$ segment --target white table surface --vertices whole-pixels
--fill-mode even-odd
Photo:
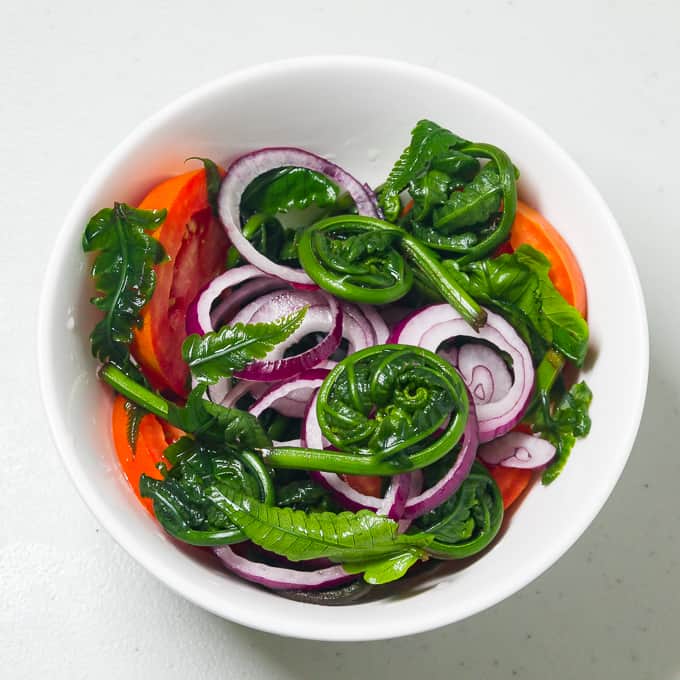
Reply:
[[[51,2],[7,1],[0,4],[0,205],[2,212],[0,263],[2,414],[0,421],[0,678],[234,678],[241,679],[344,678],[680,678],[680,450],[680,367],[678,342],[680,198],[680,6],[675,2],[548,2],[520,0],[501,2],[273,2]],[[94,167],[132,127],[170,100],[199,84],[239,67],[282,57],[325,53],[367,54],[399,58],[454,74],[489,90],[538,122],[578,160],[600,189],[621,224],[639,269],[649,311],[652,358],[648,399],[640,433],[627,469],[606,507],[578,543],[551,570],[515,596],[478,616],[432,633],[381,643],[327,644],[290,640],[248,630],[204,612],[165,589],[112,541],[83,504],[63,470],[45,424],[37,386],[35,354],[35,310],[43,272],[55,234],[73,198]]]

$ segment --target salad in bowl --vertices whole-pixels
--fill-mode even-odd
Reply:
[[[227,164],[221,158],[188,158],[198,166],[156,184],[136,207],[120,201],[96,211],[83,230],[82,247],[91,256],[92,302],[100,313],[90,335],[91,352],[101,364],[97,375],[115,395],[110,423],[119,467],[139,500],[172,540],[210,553],[225,570],[284,597],[319,604],[347,604],[381,596],[391,584],[438,565],[460,561],[493,549],[511,512],[532,492],[532,484],[551,485],[590,430],[591,389],[578,375],[589,349],[586,284],[575,256],[560,232],[534,208],[517,198],[517,181],[522,170],[503,149],[486,141],[472,141],[426,118],[416,123],[404,149],[395,148],[392,170],[374,187],[330,159],[298,147],[253,148]]]

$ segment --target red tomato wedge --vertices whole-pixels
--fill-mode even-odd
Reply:
[[[169,390],[179,397],[186,396],[188,381],[188,369],[181,356],[181,345],[186,336],[185,323],[187,308],[205,285],[223,270],[229,242],[219,221],[213,217],[208,206],[208,201],[205,170],[201,169],[170,178],[154,188],[138,206],[143,209],[167,209],[167,216],[163,224],[153,235],[164,247],[170,260],[156,266],[157,282],[151,301],[142,311],[143,326],[135,333],[132,351],[154,386],[160,390]]]
[[[516,214],[510,234],[510,244],[514,250],[523,244],[528,244],[540,251],[547,257],[551,264],[549,275],[553,283],[562,296],[586,318],[587,310],[587,300],[585,284],[581,270],[571,249],[561,235],[549,221],[535,210],[519,200]]]
[[[127,400],[118,394],[114,402],[112,413],[112,431],[115,450],[122,469],[136,495],[142,504],[153,514],[151,500],[142,498],[139,491],[139,480],[142,474],[155,478],[160,480],[161,475],[157,467],[158,463],[168,463],[163,455],[167,446],[181,436],[182,432],[173,428],[174,432],[167,436],[161,421],[152,414],[146,414],[140,422],[138,434],[134,451],[130,445],[128,438],[128,431],[129,413],[126,407]]]
[[[360,493],[370,496],[377,497],[382,497],[382,477],[378,476],[364,475],[352,475],[347,474],[341,476],[347,483],[347,484]]]
[[[488,472],[496,482],[502,495],[504,509],[507,510],[519,497],[527,487],[532,478],[533,471],[528,469],[524,469],[504,467],[497,465],[487,465]]]

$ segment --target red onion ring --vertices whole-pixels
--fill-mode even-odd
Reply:
[[[300,571],[293,569],[272,566],[252,561],[239,555],[229,546],[222,546],[214,549],[215,553],[227,568],[246,580],[259,584],[271,589],[317,590],[337,586],[357,578],[357,576],[349,574],[339,565],[324,568],[311,571]]]
[[[218,303],[214,305],[210,314],[211,326],[213,329],[217,329],[226,324],[234,317],[239,310],[254,299],[267,293],[287,286],[287,284],[278,279],[263,275],[240,285],[238,289],[230,292]]]
[[[457,360],[455,364],[467,385],[477,405],[496,402],[506,397],[512,387],[513,378],[507,366],[502,358],[488,346],[474,342],[463,345],[458,352]]]
[[[263,393],[269,388],[268,384],[261,382],[257,382],[245,380],[241,380],[227,392],[226,396],[219,402],[222,406],[233,408],[241,398],[247,394],[251,394],[256,399],[260,398]]]
[[[469,415],[461,441],[461,448],[452,466],[438,482],[418,495],[410,496],[405,505],[403,518],[413,520],[445,502],[456,492],[469,473],[477,453],[478,439],[478,431],[474,405],[471,401]]]
[[[532,394],[534,381],[534,369],[530,353],[526,345],[511,325],[499,315],[487,310],[487,322],[475,336],[471,336],[472,331],[459,314],[448,303],[431,306],[414,313],[396,326],[387,342],[419,346],[435,352],[443,342],[460,336],[484,340],[511,356],[514,381],[510,390],[502,399],[489,403],[478,403],[472,394],[476,406],[480,443],[487,442],[511,430],[521,419],[529,403]]]
[[[362,304],[357,306],[372,327],[375,340],[374,344],[385,344],[389,335],[389,330],[384,320],[372,305]]]
[[[512,432],[485,444],[479,448],[477,456],[483,461],[488,464],[514,468],[533,469],[540,467],[548,463],[554,457],[556,450],[555,446],[546,440],[536,436],[521,432]]]
[[[273,320],[307,306],[308,310],[301,326],[287,341],[277,346],[265,359],[253,362],[241,371],[235,373],[236,377],[256,381],[269,381],[286,380],[316,366],[328,358],[339,345],[342,335],[343,312],[335,298],[324,291],[297,291],[286,289],[270,293],[249,304],[232,319],[232,323],[254,323]],[[285,358],[281,357],[285,350],[306,335],[324,328],[329,328],[327,334],[318,345],[300,354]]]
[[[410,480],[408,497],[407,502],[420,494],[423,486],[424,478],[422,471],[423,470],[417,469],[410,473]],[[401,518],[398,522],[398,533],[405,533],[410,526],[413,520]]]
[[[196,298],[188,308],[186,319],[186,330],[188,334],[196,333],[201,335],[214,330],[211,319],[211,308],[216,299],[227,289],[253,278],[265,276],[262,271],[251,265],[246,265],[241,267],[233,268],[214,278],[208,285]]]
[[[285,167],[301,167],[320,173],[328,177],[351,196],[355,203],[358,214],[374,217],[378,217],[378,212],[374,204],[375,196],[346,171],[326,159],[302,149],[290,147],[273,147],[262,149],[243,155],[231,164],[222,182],[218,198],[219,215],[232,244],[247,261],[269,274],[294,284],[316,286],[303,269],[297,269],[278,264],[261,254],[242,234],[240,207],[243,193],[253,180],[259,176],[274,169]]]
[[[250,407],[249,412],[258,418],[267,408],[273,408],[283,415],[294,418],[300,418],[304,417],[308,404],[312,396],[321,385],[324,379],[330,371],[323,369],[311,369],[288,381],[272,386]]]

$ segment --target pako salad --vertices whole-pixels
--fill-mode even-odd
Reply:
[[[84,229],[83,249],[94,254],[92,274],[97,293],[92,302],[104,314],[91,334],[92,353],[102,364],[99,375],[116,393],[112,416],[113,438],[122,469],[139,499],[174,540],[212,550],[227,569],[248,580],[296,599],[329,604],[353,602],[373,586],[391,582],[433,563],[470,557],[487,548],[499,532],[505,513],[539,475],[547,485],[561,473],[576,439],[588,434],[591,394],[586,384],[572,379],[587,354],[586,290],[578,264],[562,237],[541,215],[517,199],[518,170],[504,151],[487,143],[470,142],[428,120],[422,120],[383,184],[374,190],[328,160],[296,147],[263,148],[241,156],[225,170],[206,158],[200,168],[166,180],[152,190],[137,208],[118,203],[95,214]]]

